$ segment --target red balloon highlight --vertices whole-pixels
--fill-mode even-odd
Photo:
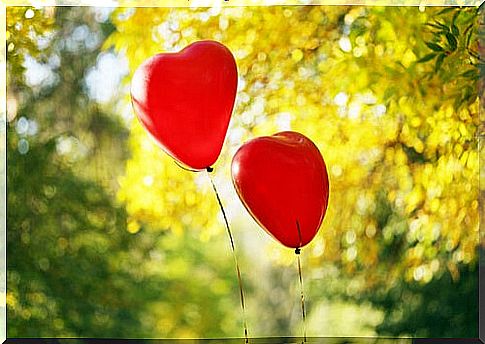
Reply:
[[[232,53],[223,44],[213,41],[198,41],[175,53],[164,53],[153,56],[140,65],[133,77],[131,87],[132,102],[136,114],[143,125],[163,149],[177,161],[191,168],[200,170],[211,166],[218,158],[223,145],[234,104],[237,87],[237,67]]]
[[[328,204],[329,190],[329,181],[325,163],[318,149],[312,141],[300,133],[288,131],[269,136],[256,138],[244,144],[236,153],[232,162],[232,177],[235,188],[243,204],[258,224],[272,236],[284,245],[291,248],[299,248],[305,246],[315,237],[324,218]]]

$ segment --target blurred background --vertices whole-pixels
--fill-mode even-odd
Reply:
[[[213,39],[228,45],[237,60],[239,76],[236,104],[223,150],[213,173],[233,230],[246,293],[249,333],[253,337],[301,335],[302,327],[297,269],[294,252],[278,244],[259,228],[243,208],[231,185],[229,163],[238,146],[251,138],[286,130],[300,131],[317,144],[327,164],[331,184],[329,209],[317,237],[301,251],[309,336],[405,336],[478,337],[478,301],[479,213],[483,211],[484,185],[479,185],[479,138],[480,128],[478,89],[480,58],[478,39],[481,20],[478,8],[319,6],[264,7],[161,8],[7,7],[7,207],[7,304],[9,337],[116,337],[135,338],[242,337],[242,320],[235,269],[221,214],[206,174],[183,171],[155,144],[134,117],[128,91],[131,75],[142,61],[159,52],[177,51],[196,40]]]

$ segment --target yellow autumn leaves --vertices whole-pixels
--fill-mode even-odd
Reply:
[[[418,59],[430,52],[424,41],[431,38],[424,24],[439,15],[437,9],[310,6],[277,7],[194,8],[160,8],[118,9],[113,16],[117,30],[104,45],[127,55],[132,72],[145,59],[159,52],[176,51],[196,40],[211,39],[220,41],[231,49],[238,63],[239,83],[235,109],[223,151],[216,167],[221,184],[230,185],[229,164],[236,149],[249,138],[291,129],[307,135],[318,145],[328,166],[331,185],[330,205],[320,233],[309,248],[311,265],[317,266],[323,262],[341,264],[349,274],[363,271],[368,278],[366,287],[390,281],[403,274],[408,281],[429,282],[433,276],[447,269],[455,272],[455,264],[474,262],[478,243],[478,157],[476,134],[478,125],[478,100],[457,108],[454,103],[457,90],[474,82],[445,75],[450,72],[459,75],[472,67],[472,60],[462,51],[450,55],[443,64],[448,70],[435,72],[433,63],[418,63]],[[204,175],[182,171],[152,141],[134,119],[130,137],[132,154],[121,182],[119,199],[125,203],[131,218],[128,229],[135,234],[142,225],[152,230],[199,231],[205,239],[222,231],[222,225],[217,218],[218,210]],[[401,257],[391,264],[390,255]],[[383,275],[381,268],[389,270],[389,274]]]

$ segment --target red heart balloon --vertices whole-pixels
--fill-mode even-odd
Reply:
[[[203,169],[209,167],[217,160],[223,145],[234,104],[237,87],[237,69],[233,54],[223,45],[214,41],[200,41],[192,44],[177,53],[164,53],[153,56],[140,65],[133,77],[131,87],[131,96],[135,112],[143,125],[169,155],[181,163],[195,169]]]
[[[253,139],[241,146],[235,155],[232,162],[232,176],[234,185],[239,196],[245,207],[262,228],[284,245],[293,248],[299,248],[304,246],[312,240],[318,231],[326,212],[329,194],[329,183],[325,163],[318,149],[312,141],[300,133],[287,131],[279,133],[269,137],[261,137]]]

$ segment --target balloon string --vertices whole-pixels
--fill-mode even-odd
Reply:
[[[304,342],[308,341],[307,340],[306,331],[306,322],[305,305],[304,292],[302,274],[300,255],[301,250],[300,249],[302,242],[301,233],[299,223],[297,219],[296,223],[299,237],[300,245],[299,243],[300,247],[296,248],[295,252],[297,256],[298,267],[299,279],[300,286],[301,302],[302,317],[303,321],[303,326]]]
[[[303,324],[304,342],[308,341],[307,340],[306,333],[306,322],[305,307],[304,294],[302,276],[301,267],[300,256],[301,255],[297,254],[298,267],[301,296],[301,304],[302,314]]]
[[[214,182],[212,178],[209,173],[207,173],[213,188],[215,194],[225,222],[225,224],[230,241],[233,256],[237,272],[238,283],[240,295],[241,309],[242,307],[243,322],[245,339],[245,343],[249,343],[248,336],[248,330],[246,318],[245,305],[243,287],[241,275],[239,266],[237,258],[235,251],[235,247],[233,237],[231,232],[226,214],[222,203]],[[210,172],[212,171],[212,168],[208,168],[207,171]]]

